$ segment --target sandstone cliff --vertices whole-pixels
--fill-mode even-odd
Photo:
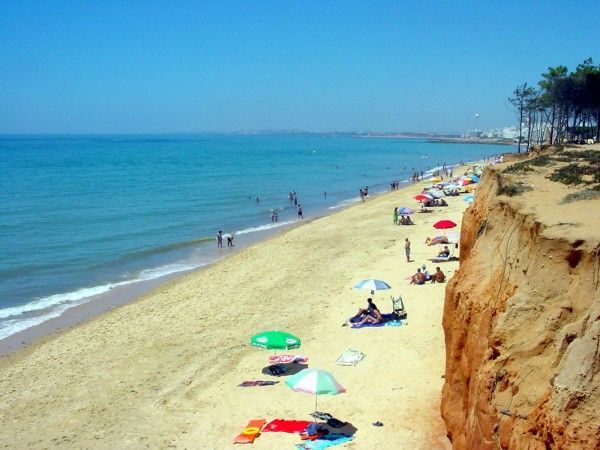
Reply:
[[[565,165],[565,158],[545,161],[547,167],[529,167],[520,174],[503,172],[509,164],[486,169],[474,203],[465,212],[461,231],[460,268],[447,287],[443,322],[446,344],[446,370],[441,409],[454,449],[599,449],[600,442],[600,199],[560,203],[574,188],[548,179],[550,172]],[[509,183],[524,188],[513,192],[506,188]]]

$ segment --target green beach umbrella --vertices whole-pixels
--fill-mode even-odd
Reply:
[[[286,332],[275,330],[270,331],[265,331],[252,336],[250,340],[251,345],[262,348],[277,350],[286,350],[299,348],[302,340],[291,334]]]

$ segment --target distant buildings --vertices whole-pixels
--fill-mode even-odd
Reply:
[[[462,137],[469,138],[490,139],[505,140],[518,141],[519,132],[517,128],[513,126],[514,127],[507,127],[494,129],[484,130],[470,130]]]

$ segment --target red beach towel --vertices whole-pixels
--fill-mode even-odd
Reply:
[[[275,419],[267,424],[262,431],[265,432],[279,432],[296,433],[300,434],[304,432],[307,426],[312,422],[308,421],[292,420],[279,419]]]

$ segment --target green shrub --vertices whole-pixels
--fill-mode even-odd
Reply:
[[[592,188],[568,194],[561,200],[560,204],[570,203],[575,201],[586,200],[591,200],[595,199],[600,198],[600,184]]]
[[[505,171],[509,173],[532,171],[534,169],[530,166],[536,166],[540,167],[543,166],[547,166],[553,163],[553,160],[547,155],[543,155],[527,160],[513,164],[506,169]]]
[[[582,184],[583,182],[582,176],[583,172],[581,167],[577,164],[569,164],[569,165],[556,169],[549,177],[550,180],[560,182],[567,185]]]
[[[507,196],[512,197],[519,195],[525,192],[533,190],[533,188],[519,181],[515,182],[511,182],[506,180],[501,180],[499,184],[498,194]]]

